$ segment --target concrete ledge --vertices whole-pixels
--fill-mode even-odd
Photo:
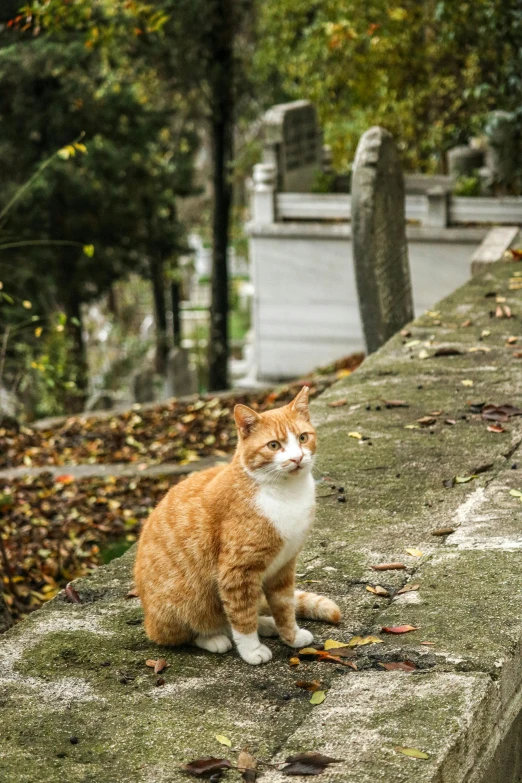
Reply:
[[[337,598],[345,615],[339,630],[307,622],[319,642],[332,637],[346,642],[353,634],[379,634],[385,643],[361,648],[357,672],[326,663],[301,663],[296,671],[288,665],[289,653],[277,640],[269,640],[275,660],[264,668],[248,667],[234,654],[215,656],[191,649],[159,650],[144,637],[138,600],[124,600],[129,587],[132,553],[75,584],[83,603],[70,605],[60,596],[4,636],[0,642],[0,779],[15,783],[135,783],[169,783],[186,780],[179,765],[203,755],[238,756],[215,741],[215,734],[227,735],[237,750],[245,746],[262,758],[279,760],[294,751],[317,750],[344,760],[326,771],[319,780],[366,783],[514,783],[521,778],[522,644],[522,506],[510,489],[522,490],[522,416],[509,419],[503,433],[490,432],[479,414],[470,413],[469,402],[522,405],[522,360],[506,338],[519,335],[522,292],[508,288],[516,264],[494,264],[410,326],[411,337],[396,336],[348,379],[333,386],[312,406],[321,441],[318,474],[329,478],[319,487],[318,520],[299,564],[301,585]],[[313,708],[307,694],[294,686],[297,679],[321,679],[328,693],[323,704]],[[380,584],[392,590],[410,581],[420,584],[420,590],[389,599],[368,593],[366,586]],[[413,674],[379,671],[376,660],[415,660],[419,669]],[[166,684],[157,688],[146,658],[167,657]],[[382,626],[406,623],[420,629],[396,638],[381,633]],[[413,746],[430,754],[429,760],[415,760],[394,752],[396,746]],[[497,318],[494,292],[505,300],[515,317]],[[404,571],[375,572],[372,564],[403,561]],[[346,503],[339,503],[330,485],[345,487]],[[453,535],[435,537],[432,530],[448,526],[457,529]],[[439,347],[452,347],[461,354],[434,357]],[[405,400],[410,407],[386,407],[385,400]],[[435,423],[425,427],[416,420],[431,414]],[[449,486],[455,476],[476,478]],[[406,555],[407,546],[419,549],[422,556]],[[271,770],[262,779],[279,780],[280,774]],[[328,403],[344,399],[347,404],[331,408]],[[359,431],[364,440],[348,436]]]

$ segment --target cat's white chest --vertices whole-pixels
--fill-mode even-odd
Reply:
[[[300,549],[312,520],[315,502],[315,486],[311,473],[288,481],[282,486],[261,485],[256,496],[256,506],[259,512],[265,516],[275,528],[284,541],[284,546],[274,559],[265,572],[265,579],[273,575],[292,558]]]

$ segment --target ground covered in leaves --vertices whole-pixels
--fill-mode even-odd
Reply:
[[[0,467],[61,465],[85,463],[136,463],[137,476],[101,477],[77,479],[65,472],[57,477],[47,473],[0,481],[0,569],[2,573],[4,597],[15,619],[19,619],[56,595],[64,585],[123,552],[136,540],[141,524],[168,489],[182,477],[140,476],[140,467],[152,464],[196,462],[204,457],[229,455],[237,445],[232,407],[239,401],[261,411],[289,402],[305,382],[311,384],[311,396],[316,396],[336,380],[356,368],[362,359],[360,354],[341,362],[328,373],[319,373],[305,380],[273,390],[249,394],[194,398],[189,401],[175,401],[145,409],[136,408],[120,415],[88,419],[70,418],[54,430],[40,430],[22,426],[19,431],[0,429]]]
[[[18,430],[0,426],[0,468],[88,463],[129,463],[145,461],[158,464],[169,462],[185,463],[209,456],[222,456],[235,448],[236,439],[233,412],[234,403],[242,403],[260,411],[289,402],[303,384],[310,383],[310,396],[315,397],[339,378],[355,369],[362,362],[363,354],[355,354],[341,361],[335,366],[300,381],[274,390],[214,397],[209,396],[187,400],[173,400],[165,404],[152,407],[135,406],[130,410],[119,415],[83,419],[72,416],[56,428],[44,430],[22,425]]]

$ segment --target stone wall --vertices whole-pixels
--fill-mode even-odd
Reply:
[[[522,707],[522,531],[519,493],[522,489],[522,417],[512,416],[495,428],[480,414],[481,404],[522,404],[522,360],[518,355],[522,292],[516,284],[519,264],[494,264],[389,341],[351,376],[331,388],[311,407],[319,438],[317,521],[297,567],[302,588],[318,590],[338,600],[344,615],[339,629],[306,622],[319,643],[329,638],[347,642],[353,635],[376,635],[384,642],[358,647],[357,671],[332,663],[302,662],[296,669],[289,665],[290,651],[277,640],[268,640],[275,657],[266,667],[248,667],[234,652],[219,657],[194,649],[159,649],[145,638],[138,599],[125,599],[131,582],[132,553],[74,584],[82,603],[67,603],[63,593],[0,639],[0,779],[15,783],[177,783],[187,779],[180,765],[205,754],[235,759],[243,746],[267,761],[278,761],[297,751],[317,750],[341,760],[317,780],[365,783],[514,783],[520,776],[518,729]],[[316,707],[295,680],[321,679],[327,698]],[[169,662],[162,687],[144,661],[162,656]],[[415,672],[385,671],[380,663],[413,661]],[[400,745],[420,749],[430,757],[418,761],[395,751]],[[381,628],[407,624],[418,629],[401,635],[385,634]],[[371,566],[396,561],[405,569],[376,572]],[[282,775],[269,767],[262,780],[282,782]],[[216,733],[230,738],[232,750],[216,742]],[[389,595],[382,597],[366,589],[382,585]],[[405,585],[420,587],[397,595]]]

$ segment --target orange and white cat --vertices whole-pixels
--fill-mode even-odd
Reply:
[[[194,644],[210,652],[223,653],[231,649],[233,640],[241,657],[250,664],[268,662],[272,656],[270,649],[260,642],[259,636],[278,636],[291,647],[303,647],[312,643],[313,637],[309,631],[298,627],[295,615],[337,623],[340,619],[340,609],[329,598],[295,590],[295,564],[314,514],[315,492],[312,468],[317,438],[308,412],[308,388],[304,387],[291,403],[281,408],[260,414],[243,405],[236,405],[234,413],[240,439],[232,463],[196,473],[172,488],[148,518],[140,537],[135,568],[136,585],[145,613],[145,628],[149,638],[161,645]]]

